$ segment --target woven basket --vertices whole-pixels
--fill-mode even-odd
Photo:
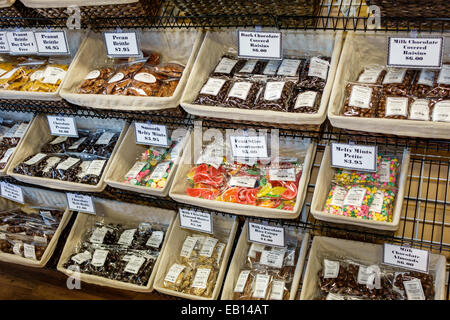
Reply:
[[[137,0],[136,2],[119,4],[84,6],[80,6],[81,22],[82,25],[95,25],[95,19],[125,19],[120,21],[121,26],[131,26],[134,24],[133,19],[127,20],[127,18],[135,18],[141,16],[153,16],[157,14],[162,0]],[[53,21],[57,25],[66,25],[66,21],[69,15],[66,11],[68,7],[43,7],[39,8],[34,6],[32,0],[26,0],[24,2],[26,6],[32,7],[35,12],[44,17],[50,19],[57,19]]]
[[[196,16],[203,15],[261,15],[268,14],[277,16],[284,15],[310,16],[314,14],[318,8],[318,0],[264,0],[256,1],[242,0],[238,1],[232,0],[173,0],[172,2],[182,11],[190,15]]]
[[[8,26],[12,27],[21,26],[29,26],[35,23],[35,20],[25,19],[32,17],[36,17],[36,14],[30,9],[26,7],[19,1],[5,1],[10,4],[4,4],[4,1],[0,1],[0,18],[2,26],[6,27]]]

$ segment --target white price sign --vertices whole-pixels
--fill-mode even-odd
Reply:
[[[377,146],[354,145],[337,143],[331,143],[331,166],[334,167],[343,168],[351,170],[356,170],[370,172],[376,172],[377,168],[376,162],[377,156]]]
[[[428,273],[429,263],[429,251],[412,248],[408,247],[404,247],[390,244],[384,243],[383,250],[383,263],[385,264],[412,270],[421,272]]]
[[[35,37],[34,32],[30,31],[14,31],[12,32],[7,32],[7,39],[9,46],[9,50],[10,54],[37,54],[37,46]]]
[[[248,227],[248,241],[252,242],[265,244],[273,246],[284,247],[285,245],[285,231],[283,227],[279,227],[271,226],[249,222]]]
[[[135,123],[135,129],[136,143],[139,144],[161,146],[168,146],[169,142],[168,141],[168,134],[167,127],[164,125],[153,124],[141,123]]]
[[[1,196],[7,199],[24,204],[24,198],[23,193],[21,188],[15,185],[7,183],[8,182],[1,182],[0,186],[1,188]]]
[[[395,67],[429,68],[440,68],[442,63],[443,46],[444,42],[443,37],[429,38],[415,38],[393,37],[389,37],[388,48],[388,65]]]
[[[9,45],[7,39],[6,32],[0,32],[0,52],[9,52]]]
[[[107,56],[112,57],[135,57],[140,56],[140,52],[137,39],[137,36],[135,32],[103,32],[107,52]]]
[[[50,31],[46,32],[35,32],[35,36],[38,49],[39,54],[62,55],[69,55],[70,53],[69,49],[66,35],[65,31]]]
[[[198,211],[193,209],[179,208],[180,218],[180,227],[194,230],[208,233],[213,234],[213,221],[212,217],[210,213]]]
[[[266,136],[230,136],[230,141],[232,152],[233,157],[238,158],[267,158],[268,154]]]
[[[72,117],[52,116],[48,115],[47,117],[51,135],[58,136],[78,137],[78,132],[76,126],[75,119]]]
[[[92,197],[84,195],[73,193],[66,193],[69,210],[78,211],[91,214],[96,214],[95,208]]]
[[[238,57],[249,58],[263,59],[274,60],[282,60],[282,37],[281,32],[268,32],[244,31],[238,30]]]

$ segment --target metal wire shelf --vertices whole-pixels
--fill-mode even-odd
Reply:
[[[336,30],[351,31],[395,31],[444,32],[450,29],[450,20],[443,11],[443,16],[430,18],[426,17],[397,17],[381,11],[380,24],[374,24],[371,14],[361,0],[338,1],[320,0],[319,8],[315,15],[299,16],[289,15],[279,16],[268,14],[250,14],[218,15],[212,14],[197,16],[180,12],[170,0],[163,0],[159,8],[157,16],[119,17],[115,18],[105,17],[90,19],[80,27],[98,30],[117,28],[202,28],[206,29],[215,28],[246,27],[268,27],[280,29]],[[33,27],[39,27],[60,28],[65,25],[64,18],[45,18],[31,11],[27,10],[22,17],[16,17],[0,16],[0,28]]]

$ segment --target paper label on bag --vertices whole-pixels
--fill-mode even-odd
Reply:
[[[212,256],[213,253],[215,248],[218,241],[218,239],[208,237],[204,242],[199,253],[200,256],[208,257],[208,258]]]
[[[33,236],[33,241],[36,243],[47,244],[47,238],[45,237],[37,236]]]
[[[344,206],[355,206],[360,207],[362,204],[367,191],[365,188],[359,187],[352,187],[347,193],[347,194],[344,200]]]
[[[360,86],[353,86],[352,89],[349,100],[349,106],[361,108],[366,108],[364,109],[370,108],[370,103],[372,95],[373,88]]]
[[[22,138],[26,132],[26,131],[28,128],[29,124],[24,122],[20,124],[13,134],[12,137],[17,138]]]
[[[202,153],[196,162],[197,165],[204,164],[202,163],[207,164],[212,166],[217,169],[219,168],[223,161],[223,149],[221,148],[207,147]]]
[[[233,176],[229,181],[229,185],[232,187],[238,186],[236,187],[254,188],[256,183],[256,178],[253,178],[245,176]]]
[[[96,228],[92,234],[89,241],[92,243],[99,244],[103,244],[103,242],[104,238],[108,231],[109,230],[105,227],[100,227],[102,228]]]
[[[27,258],[36,260],[35,247],[34,245],[30,244],[28,244],[24,243],[24,257]]]
[[[34,72],[33,72],[30,77],[31,82],[32,81],[35,81],[40,80],[43,76],[44,74],[44,70],[38,70]]]
[[[275,75],[281,62],[282,61],[276,60],[270,60],[265,67],[263,73],[265,75]]]
[[[287,169],[269,169],[269,179],[273,181],[296,181],[296,177],[295,170],[294,168],[291,168]]]
[[[137,274],[140,269],[144,263],[146,259],[143,257],[132,256],[126,266],[124,270],[126,272],[134,274]]]
[[[109,143],[114,136],[116,134],[113,132],[104,132],[99,138],[96,142],[95,144],[98,145],[105,145],[109,144]]]
[[[435,72],[431,70],[426,69],[422,69],[418,80],[418,84],[429,86],[433,86],[435,76]]]
[[[23,243],[20,241],[14,241],[13,250],[13,252],[14,254],[22,256],[21,250]]]
[[[58,81],[62,81],[65,77],[66,71],[62,69],[61,68],[48,66],[45,70],[43,74],[43,78],[42,82],[44,83],[53,84],[57,84]]]
[[[331,278],[337,278],[337,277],[339,273],[339,269],[340,265],[339,262],[326,259],[324,259],[324,268],[323,275],[324,279]]]
[[[302,60],[290,59],[283,59],[278,69],[277,75],[284,76],[295,76],[297,75],[297,71],[300,65],[301,61]]]
[[[6,132],[3,136],[3,137],[8,138],[12,138],[19,125],[18,124],[14,124],[11,128],[8,128]]]
[[[272,300],[283,300],[285,285],[285,281],[279,280],[273,280],[272,285],[272,287],[270,297],[269,299]]]
[[[74,150],[78,148],[87,138],[88,137],[84,137],[79,139],[67,149],[71,150]]]
[[[214,71],[214,73],[219,73],[230,74],[231,71],[238,61],[233,59],[228,59],[230,58],[223,57],[217,66]]]
[[[146,246],[149,246],[155,248],[159,248],[163,240],[164,236],[164,232],[162,231],[153,231],[150,238],[148,240],[146,244]]]
[[[257,61],[258,60],[248,60],[243,67],[238,71],[241,73],[252,73],[256,65]]]
[[[149,84],[154,83],[157,81],[155,76],[149,73],[145,72],[143,72],[136,74],[134,77],[134,79],[141,82],[147,83]]]
[[[43,169],[43,173],[46,173],[58,163],[62,160],[61,158],[57,157],[51,157],[46,160],[46,167]]]
[[[92,70],[94,71],[91,71],[85,76],[84,80],[90,80],[95,79],[99,77],[101,73],[99,70]]]
[[[117,73],[112,77],[110,79],[108,82],[108,83],[112,83],[120,81],[124,78],[124,74],[122,72],[118,72],[120,73]]]
[[[170,162],[168,160],[167,162],[163,162],[157,165],[156,167],[150,176],[151,181],[152,180],[155,180],[162,179],[166,174],[170,166]]]
[[[282,248],[278,249],[275,248],[271,250],[266,250],[262,251],[260,261],[260,263],[267,266],[276,268],[281,269],[283,265],[284,258],[286,249]]]
[[[5,233],[1,233],[0,231],[0,240],[6,240],[6,234]]]
[[[256,275],[255,286],[254,291],[252,297],[264,299],[266,296],[268,285],[270,280],[270,276],[268,275],[262,274],[258,274]]]
[[[137,229],[129,229],[124,231],[123,231],[118,241],[118,243],[119,245],[130,246],[133,240],[136,230]]]
[[[57,166],[56,169],[57,170],[67,170],[76,164],[81,161],[81,159],[70,157],[64,161]]]
[[[244,291],[245,285],[247,281],[248,277],[250,273],[250,270],[245,270],[240,272],[238,279],[234,288],[234,292],[241,293]]]
[[[11,155],[12,155],[16,148],[15,147],[13,148],[9,148],[6,152],[3,157],[0,161],[0,163],[6,163],[9,159]]]
[[[330,206],[334,206],[341,207],[343,206],[345,197],[347,193],[347,192],[346,188],[339,186],[335,186],[331,202],[330,201]]]
[[[392,68],[388,70],[384,78],[383,83],[384,84],[398,84],[403,82],[407,69],[399,68]]]
[[[86,252],[80,253],[72,257],[71,260],[78,264],[81,264],[91,259],[91,255],[89,251],[84,251]]]
[[[185,268],[185,266],[177,264],[173,264],[170,268],[164,279],[164,281],[172,283],[175,283],[178,278],[180,274]]]
[[[344,296],[338,294],[328,293],[328,296],[327,294],[326,300],[345,300]]]
[[[317,92],[313,91],[307,91],[300,93],[297,97],[294,107],[294,109],[297,109],[301,107],[313,107],[315,103],[317,96]]]
[[[102,267],[104,264],[106,259],[109,252],[108,250],[98,249],[96,249],[93,255],[92,259],[91,264],[96,267]]]
[[[408,98],[396,97],[387,97],[386,100],[386,110],[385,112],[386,116],[398,116],[396,115],[405,116],[406,118],[408,111]]]
[[[209,78],[205,85],[201,88],[200,94],[204,94],[208,95],[217,96],[217,95],[225,83],[226,81],[225,79],[211,78]]]
[[[357,81],[357,82],[364,83],[372,84],[376,83],[380,75],[383,70],[383,68],[375,68],[371,69],[365,69],[364,71],[359,77]]]
[[[77,175],[77,178],[81,179],[85,177],[87,174],[87,169],[88,171],[90,164],[91,166],[92,161],[84,161],[80,164],[79,169],[80,167],[80,171]]]
[[[370,212],[381,213],[384,200],[384,192],[380,191],[378,191],[374,194],[373,199],[373,200],[369,208],[369,210]]]
[[[361,265],[359,265],[359,269],[357,279],[358,284],[366,285],[367,283],[367,281],[371,273],[370,273],[367,271],[368,267]]]
[[[415,279],[410,280],[408,281],[404,281],[403,283],[408,300],[425,300],[425,297],[420,279],[415,278]]]
[[[432,121],[450,122],[450,100],[445,100],[439,102],[435,104],[432,114]]]
[[[15,73],[16,71],[20,69],[21,68],[15,68],[11,70],[5,74],[0,77],[0,80],[7,80],[11,78]]]
[[[316,57],[312,57],[310,61],[310,68],[309,66],[308,76],[313,77],[318,77],[326,81],[328,72],[329,62],[327,61]]]
[[[390,181],[390,161],[383,161],[380,163],[380,167],[378,171],[378,172],[380,176],[379,178],[380,182],[385,183],[391,182]]]
[[[409,119],[416,120],[430,121],[430,118],[429,101],[425,99],[418,99],[411,104]]]
[[[444,84],[449,85],[450,83],[450,64],[445,64],[441,66],[443,67],[442,68],[439,74],[437,82],[439,83],[437,84]]]
[[[212,269],[206,268],[199,268],[196,273],[192,284],[192,287],[196,288],[205,289],[206,289],[207,285],[207,283],[211,270]]]
[[[252,84],[251,82],[235,82],[228,95],[228,97],[233,97],[238,98],[242,100],[246,100]]]
[[[64,142],[69,138],[66,136],[59,136],[54,139],[54,140],[49,143],[52,145],[54,145],[59,144]]]
[[[256,257],[256,253],[264,251],[265,245],[256,243],[252,243],[249,249],[248,256],[249,257],[255,259]]]
[[[86,175],[100,176],[105,165],[107,160],[93,160],[90,165],[86,172]]]
[[[224,243],[219,243],[217,246],[217,250],[216,248],[217,253],[217,257],[216,261],[217,265],[220,265],[221,260],[223,252],[226,246]]]
[[[138,161],[133,166],[127,173],[125,176],[127,179],[131,178],[135,178],[138,174],[138,173],[142,171],[142,170],[145,166],[147,163],[148,162]]]
[[[193,237],[189,236],[187,236],[183,244],[183,246],[180,253],[180,256],[183,257],[189,258],[190,257],[195,246],[197,242],[197,239]]]

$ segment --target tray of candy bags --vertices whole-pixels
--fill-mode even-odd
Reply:
[[[64,210],[52,208],[21,206],[23,207],[7,210],[0,213],[0,260],[11,262],[25,264],[22,259],[31,260],[31,265],[38,266],[43,266],[50,257],[60,232],[60,226],[64,227],[70,217],[64,216],[65,212]],[[8,257],[7,255],[15,255],[15,258]]]
[[[409,162],[409,151],[405,149],[403,153],[393,150],[379,150],[376,161],[377,165],[376,172],[364,172],[331,167],[331,149],[327,145],[322,161],[311,206],[311,212],[316,219],[333,222],[350,224],[385,230],[396,230],[399,224],[408,172]]]
[[[304,199],[306,186],[308,181],[312,163],[312,156],[315,151],[315,143],[299,139],[295,140],[286,138],[280,140],[279,157],[272,159],[253,160],[249,159],[236,159],[231,156],[230,147],[226,147],[226,156],[221,156],[216,144],[207,144],[195,162],[183,156],[169,196],[181,202],[194,204],[212,209],[238,214],[264,217],[295,218],[299,215]],[[196,163],[189,167],[188,163]]]
[[[170,185],[175,174],[176,168],[180,160],[180,156],[187,141],[190,137],[190,134],[185,132],[179,135],[172,134],[172,130],[168,130],[168,146],[157,146],[136,144],[135,131],[134,125],[130,125],[128,131],[119,147],[116,157],[114,158],[110,168],[105,177],[105,182],[112,187],[130,191],[165,197],[169,192]]]
[[[229,268],[222,293],[221,300],[294,300],[296,297],[307,249],[309,242],[309,234],[300,229],[292,227],[285,227],[285,236],[286,242],[284,247],[278,247],[249,242],[248,237],[248,222],[246,222],[242,231]]]
[[[28,117],[27,115],[20,117],[24,119],[1,119],[0,124],[0,174],[6,174],[8,164],[18,146],[20,141],[26,132],[32,120],[33,115],[31,113]],[[9,116],[3,114],[0,116]],[[27,121],[23,121],[27,118]]]
[[[168,229],[168,225],[144,222],[137,224],[130,223],[126,226],[122,224],[112,223],[107,223],[102,220],[96,222],[81,238],[79,243],[76,243],[72,250],[73,253],[67,256],[61,267],[65,270],[77,271],[90,276],[105,278],[109,280],[122,282],[137,286],[144,290],[150,287],[149,281],[160,253]]]
[[[303,279],[300,300],[403,300],[445,300],[445,284],[446,260],[445,256],[429,253],[427,273],[384,264],[383,259],[384,245],[319,236],[315,236],[309,254],[308,262]]]

